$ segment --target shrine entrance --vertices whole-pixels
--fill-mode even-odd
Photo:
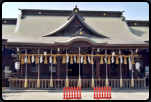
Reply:
[[[72,64],[68,63],[68,76],[79,76],[79,63],[76,63]],[[80,63],[80,74],[82,77],[83,69],[82,71],[83,67],[83,64]]]

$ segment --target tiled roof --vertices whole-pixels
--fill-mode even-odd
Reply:
[[[130,29],[133,34],[139,37],[146,38],[149,40],[149,27],[135,26],[137,27],[133,26],[129,26]]]
[[[17,19],[17,23],[16,28],[14,33],[12,34],[13,31],[12,31],[15,27],[6,28],[10,26],[5,27],[6,26],[2,27],[2,39],[7,38],[8,40],[7,42],[26,43],[43,43],[52,44],[56,42],[62,42],[69,41],[74,38],[70,38],[70,36],[60,36],[46,37],[42,37],[45,35],[49,33],[54,31],[69,21],[67,19],[70,17],[68,16],[54,16],[34,15],[24,15],[24,17],[25,18],[21,19],[20,14]],[[139,37],[135,34],[132,33],[127,24],[126,21],[121,21],[123,20],[119,17],[93,17],[83,16],[85,19],[84,23],[85,22],[90,27],[99,33],[105,36],[109,37],[110,38],[91,37],[90,39],[96,43],[102,43],[107,42],[107,44],[148,44],[143,41],[146,41],[148,39],[145,37]]]

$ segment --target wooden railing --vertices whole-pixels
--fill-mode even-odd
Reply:
[[[53,88],[51,88],[49,87],[50,83],[50,79],[40,79],[40,89],[63,89],[61,88],[65,87],[65,81],[67,80],[63,79],[53,79]],[[9,88],[12,89],[24,89],[24,83],[25,79],[17,79],[17,77],[13,78],[10,77],[9,80]],[[134,88],[146,88],[146,85],[145,78],[143,79],[134,79]],[[109,79],[109,87],[110,85],[112,89],[116,89],[120,88],[120,79]],[[81,86],[82,84],[81,88],[84,89],[91,88],[91,81],[93,80],[89,79],[81,79]],[[37,79],[27,79],[28,88],[31,89],[37,89]],[[94,79],[95,84],[95,88],[97,86],[103,86],[104,88],[105,84],[105,79]],[[123,79],[123,88],[131,88],[131,79]],[[73,86],[77,87],[78,79],[69,79],[69,87],[75,87]]]

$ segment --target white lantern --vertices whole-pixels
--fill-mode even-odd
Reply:
[[[20,63],[19,62],[15,62],[15,68],[17,71],[20,67]]]

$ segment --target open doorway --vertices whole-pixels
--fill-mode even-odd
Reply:
[[[68,76],[79,76],[79,63],[76,63],[72,64],[68,63]],[[80,63],[80,74],[82,77],[82,74],[83,72],[82,73],[83,69],[82,71],[83,67],[83,64]]]

